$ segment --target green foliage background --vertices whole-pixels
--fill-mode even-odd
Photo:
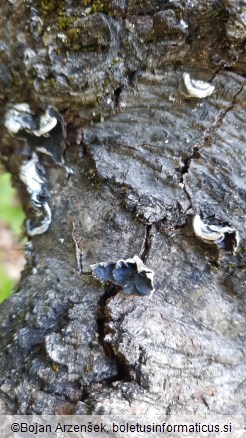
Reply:
[[[10,174],[2,172],[0,168],[0,221],[5,223],[15,235],[19,239],[21,238],[22,230],[22,226],[25,216],[20,204],[17,200],[16,193],[15,189],[11,186],[11,178]],[[9,296],[15,284],[15,282],[10,278],[8,276],[4,269],[1,258],[0,259],[0,303]]]

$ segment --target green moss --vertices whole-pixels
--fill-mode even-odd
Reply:
[[[93,1],[91,5],[91,8],[93,13],[100,12],[105,12],[105,7],[104,2],[103,2],[99,0],[97,1]]]
[[[26,312],[25,311],[21,311],[19,315],[19,317],[22,321],[25,317],[26,315]]]
[[[90,8],[90,12],[92,13],[101,12],[105,12],[105,6],[107,6],[107,1],[95,0],[96,1],[90,0],[82,0],[82,6],[85,8]]]
[[[40,13],[43,18],[50,19],[56,24],[59,31],[63,31],[73,24],[78,17],[77,15],[73,16],[73,17],[66,15],[66,5],[64,0],[42,0],[41,4],[40,5]]]
[[[67,39],[66,43],[66,47],[69,47],[70,50],[75,52],[80,50],[82,49],[82,45],[80,44],[79,40],[81,33],[81,28],[77,28],[73,27],[74,28],[70,28],[66,33]]]
[[[71,46],[71,51],[76,52],[80,51],[82,48],[83,47],[79,44],[73,44],[75,45]]]
[[[115,15],[115,11],[113,7],[112,9],[112,2],[109,0],[82,0],[82,6],[85,8],[90,8],[90,14],[97,13],[103,13],[110,16],[114,16]]]
[[[50,16],[55,13],[59,14],[63,14],[65,9],[65,1],[63,0],[42,0],[40,4],[40,11],[43,16]]]
[[[56,89],[56,82],[55,78],[51,78],[49,79],[48,80],[48,84],[50,88]]]
[[[64,30],[69,26],[74,23],[74,21],[78,18],[76,17],[71,17],[60,15],[59,17],[58,15],[57,22],[58,30]]]
[[[88,27],[87,22],[86,24],[71,28],[66,31],[66,35],[67,39],[65,43],[65,47],[67,48],[71,51],[77,51],[82,50],[85,52],[98,51],[98,48],[103,47],[104,43],[103,35],[99,34],[98,36],[95,35],[93,40],[91,40],[86,46],[86,42],[84,37],[83,37],[88,31]]]
[[[94,168],[91,168],[91,170],[90,168],[88,172],[90,176],[94,176],[96,172]]]
[[[90,6],[91,2],[91,0],[82,0],[81,4],[82,2],[82,7],[86,7],[85,8]]]
[[[110,66],[111,67],[113,67],[121,62],[122,59],[120,57],[116,57],[111,61]]]
[[[111,84],[111,80],[109,76],[106,76],[106,77],[103,83],[103,89],[107,89],[110,85]]]
[[[60,366],[57,364],[53,362],[52,365],[51,364],[53,370],[57,373],[60,371]]]
[[[49,78],[43,81],[42,82],[40,85],[40,90],[44,93],[50,92],[51,93],[55,91],[57,87],[56,81],[54,77],[50,78]]]
[[[67,38],[66,39],[65,46],[71,50],[78,50],[81,48],[79,43],[79,39],[81,32],[81,28],[79,27],[70,27],[65,33]]]
[[[77,28],[73,28],[75,27],[71,28],[66,32],[66,35],[69,41],[74,42],[72,41],[77,41],[79,37],[80,33],[80,30]]]

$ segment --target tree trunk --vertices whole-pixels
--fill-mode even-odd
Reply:
[[[246,216],[245,153],[245,6],[243,1],[139,1],[131,0],[85,1],[35,1],[14,0],[1,4],[1,128],[1,160],[13,176],[13,181],[19,191],[28,219],[29,244],[27,250],[27,264],[17,291],[1,305],[1,371],[0,412],[10,414],[59,413],[144,415],[150,413],[243,414],[245,410],[246,357],[245,352],[245,220]],[[91,265],[101,262],[125,260],[137,254],[154,273],[154,292],[152,296],[130,295],[112,281],[102,283],[91,274]]]

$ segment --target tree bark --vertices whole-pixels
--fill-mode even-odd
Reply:
[[[1,161],[12,174],[14,183],[18,189],[28,218],[38,226],[45,201],[51,210],[52,220],[46,233],[29,237],[27,264],[16,292],[1,305],[0,412],[10,414],[59,413],[144,415],[150,413],[245,414],[246,373],[245,338],[245,212],[245,71],[245,5],[243,1],[137,1],[133,0],[83,1],[33,1],[13,0],[1,5],[1,134]],[[155,292],[151,297],[127,295],[113,283],[101,283],[91,275],[91,264],[130,258],[137,254],[155,274]],[[41,208],[30,203],[30,194],[20,175],[21,170],[36,155],[43,179],[42,190],[37,196]],[[227,234],[228,242],[209,244],[195,236],[192,220],[198,214],[207,225],[230,227],[235,232]],[[215,87],[212,94],[203,98],[185,96],[182,92],[184,72],[193,80],[204,81]],[[13,134],[7,120],[17,103],[28,103],[31,113],[26,115],[27,125]],[[38,126],[48,107],[58,120],[57,127],[42,135],[34,135],[31,124]],[[236,232],[241,241],[235,242]]]

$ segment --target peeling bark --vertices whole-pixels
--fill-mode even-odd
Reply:
[[[0,413],[26,414],[40,413],[133,415],[158,414],[245,414],[245,291],[245,216],[245,40],[245,14],[243,2],[217,1],[111,1],[105,2],[47,1],[27,3],[21,0],[1,5],[1,68],[0,83],[2,124],[1,129],[0,160],[13,175],[13,182],[18,189],[28,218],[39,222],[30,204],[30,197],[20,177],[20,168],[36,151],[49,189],[44,195],[52,211],[52,221],[46,233],[30,237],[26,267],[16,292],[1,305],[0,328]],[[117,286],[107,283],[103,285],[91,275],[91,264],[128,258],[137,255],[155,272],[155,293],[151,298],[128,296]],[[33,134],[22,129],[14,135],[5,127],[4,121],[9,105],[26,102],[37,119],[51,106],[66,125],[66,150],[59,162],[41,148],[54,140],[52,130],[37,142]],[[192,218],[199,213],[207,223],[230,226],[239,232],[240,242],[237,252],[223,251],[198,239],[192,227]],[[179,92],[179,82],[184,72],[216,86],[214,93],[204,99],[186,98]]]

